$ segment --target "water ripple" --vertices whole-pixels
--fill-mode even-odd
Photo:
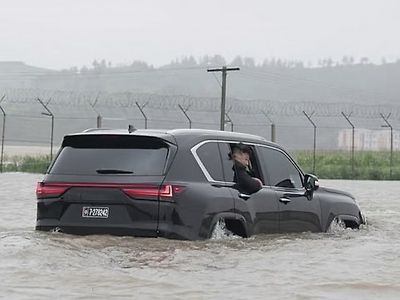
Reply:
[[[222,227],[218,227],[212,240],[191,242],[161,239],[106,236],[107,235],[77,236],[59,233],[34,232],[35,213],[34,186],[40,175],[16,174],[0,174],[0,200],[2,204],[0,223],[0,298],[13,299],[107,299],[111,298],[122,299],[214,299],[218,298],[255,299],[400,299],[400,202],[398,198],[400,186],[397,182],[333,181],[323,181],[326,185],[350,191],[355,195],[368,218],[368,225],[362,226],[360,230],[345,229],[339,226],[333,227],[328,233],[308,233],[261,235],[246,239],[232,235]],[[17,188],[19,192],[17,198],[15,194]]]

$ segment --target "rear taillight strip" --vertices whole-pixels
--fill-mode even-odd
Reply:
[[[42,182],[38,182],[36,190],[36,195],[38,199],[43,198],[53,198],[58,197],[65,193],[69,186],[55,184],[51,184],[47,185]]]
[[[70,188],[76,187],[89,188],[116,188],[121,189],[124,193],[133,198],[137,198],[153,200],[166,200],[171,201],[175,195],[181,193],[184,189],[183,187],[169,184],[164,184],[160,186],[152,184],[127,184],[105,183],[52,183],[38,182],[37,186],[36,193],[38,199],[59,197],[63,194]]]

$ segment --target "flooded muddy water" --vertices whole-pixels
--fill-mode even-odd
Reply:
[[[246,239],[226,235],[221,228],[215,234],[213,239],[205,241],[179,241],[163,239],[103,236],[78,236],[55,233],[36,232],[34,228],[36,215],[35,184],[42,179],[41,175],[14,173],[0,174],[0,298],[11,299],[219,299],[400,299],[400,182],[321,180],[321,185],[346,190],[355,195],[368,220],[368,224],[359,230],[336,228],[327,233],[314,233],[263,235]]]

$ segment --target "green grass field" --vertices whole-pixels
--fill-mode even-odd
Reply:
[[[305,173],[314,173],[320,178],[327,179],[359,179],[382,180],[400,180],[400,152],[393,152],[392,176],[390,178],[390,152],[355,152],[354,159],[354,172],[352,168],[351,154],[349,152],[337,151],[320,151],[316,153],[315,173],[313,169],[313,155],[312,151],[293,151],[292,155],[301,167]],[[42,156],[19,156],[5,157],[3,168],[3,172],[17,172],[44,173],[50,163],[50,158],[47,154]]]
[[[315,172],[313,172],[313,151],[298,151],[292,153],[293,156],[302,168],[305,173],[315,173],[319,178],[332,179],[359,179],[382,180],[400,180],[400,152],[393,152],[392,177],[390,177],[390,151],[373,152],[371,151],[355,152],[354,157],[354,165],[351,160],[351,152],[335,151],[320,151],[316,153],[315,168]]]
[[[9,157],[5,156],[3,166],[3,172],[16,172],[39,173],[45,173],[50,163],[50,155],[43,155],[41,156],[13,156]]]

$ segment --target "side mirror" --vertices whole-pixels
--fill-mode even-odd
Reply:
[[[304,177],[304,186],[307,192],[312,192],[318,189],[319,185],[318,179],[315,175],[311,174],[306,174]]]

